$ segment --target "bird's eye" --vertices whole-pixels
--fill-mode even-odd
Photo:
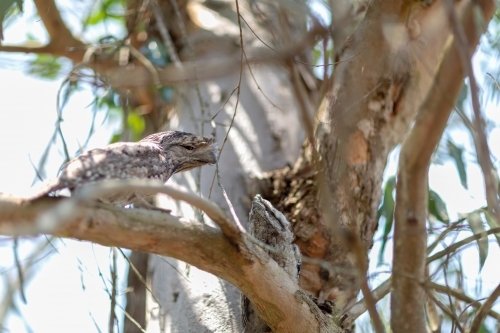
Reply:
[[[192,146],[183,146],[184,148],[190,151],[194,150],[195,148]]]

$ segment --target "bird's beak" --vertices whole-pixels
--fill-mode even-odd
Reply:
[[[211,164],[215,164],[217,162],[217,158],[215,153],[216,152],[212,151],[208,153],[207,163]]]
[[[205,163],[212,164],[218,163],[217,162],[217,155],[219,151],[219,149],[217,149],[217,142],[213,139],[215,138],[209,138],[207,144],[211,147],[210,151],[208,151],[206,155],[206,159]]]
[[[197,157],[197,160],[203,163],[210,164],[215,164],[217,161],[217,155],[218,151],[216,143],[214,142],[212,138],[208,139],[208,140],[206,149],[203,149],[203,151],[200,151]]]

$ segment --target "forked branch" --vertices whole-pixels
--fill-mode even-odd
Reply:
[[[453,40],[446,49],[430,90],[417,116],[414,126],[403,144],[400,156],[395,213],[394,251],[393,272],[393,291],[391,295],[391,307],[392,311],[391,324],[394,332],[425,332],[424,291],[421,285],[425,278],[426,252],[426,238],[427,182],[428,169],[431,156],[440,139],[445,126],[460,91],[465,73],[460,58],[458,41]],[[478,44],[480,34],[476,31],[475,14],[475,6],[479,5],[484,18],[484,22],[488,22],[492,16],[495,8],[493,1],[483,0],[474,3],[470,2],[459,2],[458,7],[462,17],[461,23],[465,31],[470,31],[468,42],[468,47],[472,49]],[[443,98],[442,91],[444,87],[449,98]]]
[[[79,201],[70,214],[53,216],[64,219],[50,233],[55,236],[90,241],[106,246],[120,247],[167,256],[179,259],[228,281],[240,289],[257,308],[259,317],[275,332],[342,332],[339,328],[332,323],[326,328],[322,325],[321,312],[314,312],[314,307],[298,286],[297,282],[291,277],[261,248],[243,240],[241,231],[235,228],[234,222],[231,226],[223,224],[233,222],[219,211],[202,200],[197,202],[189,195],[167,187],[163,190],[146,182],[141,189],[154,189],[160,192],[166,192],[173,197],[193,204],[201,208],[226,230],[211,227],[192,220],[174,216],[164,212],[140,209],[125,209],[83,199],[85,192],[72,199],[46,198],[26,203],[22,199],[0,194],[0,235],[20,235],[19,230],[23,230],[23,235],[37,233],[36,222],[40,214],[45,214],[49,211],[56,211],[58,205],[64,205],[73,200]],[[115,190],[120,184],[111,181],[106,190]],[[133,186],[129,183],[124,184],[123,188]]]

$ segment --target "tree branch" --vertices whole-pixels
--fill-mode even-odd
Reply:
[[[446,286],[440,285],[436,283],[428,281],[430,282],[426,282],[425,286],[433,289],[437,292],[443,294],[450,295],[461,301],[465,302],[469,304],[475,308],[480,308],[481,304],[476,300],[464,294],[464,293]],[[490,317],[494,318],[498,321],[500,321],[500,313],[494,311],[490,309],[486,312]]]
[[[343,313],[348,317],[342,323],[342,327],[350,327],[358,317],[362,315],[367,309],[367,305],[364,299],[357,302],[346,311]],[[378,287],[371,291],[375,302],[379,301],[386,296],[390,292],[391,288],[391,278],[389,278],[381,284]]]
[[[438,259],[449,255],[457,250],[461,247],[467,244],[472,242],[486,237],[491,234],[500,234],[500,227],[490,229],[483,233],[473,235],[455,243],[427,258],[427,264],[428,264]]]
[[[218,229],[190,220],[178,217],[162,212],[139,209],[125,209],[94,202],[81,202],[73,212],[61,226],[51,233],[55,236],[72,238],[95,242],[102,245],[128,248],[133,250],[173,257],[188,263],[228,281],[240,289],[260,311],[258,316],[276,332],[321,332],[319,324],[318,314],[314,312],[295,281],[273,260],[258,260],[268,255],[258,247],[253,248],[251,254],[243,253],[228,240]],[[35,223],[39,215],[56,206],[72,199],[44,198],[28,203],[19,198],[0,194],[0,234],[9,235],[17,235],[19,230],[34,230]]]
[[[475,146],[479,164],[482,170],[483,174],[488,209],[496,216],[497,221],[500,221],[500,210],[499,201],[497,193],[498,189],[498,181],[495,179],[493,166],[490,157],[490,153],[485,132],[485,122],[482,116],[478,94],[479,90],[474,74],[471,58],[474,48],[469,44],[469,40],[473,40],[477,37],[478,33],[482,33],[485,31],[477,31],[477,29],[464,30],[459,21],[451,0],[445,0],[444,3],[451,23],[458,48],[459,55],[469,81],[473,111],[474,115],[473,122],[475,129],[475,134],[472,135]]]
[[[36,54],[47,53],[59,56],[64,56],[76,62],[80,62],[86,49],[81,48],[86,45],[76,38],[75,38],[62,19],[54,0],[34,0],[38,13],[50,37],[50,41],[47,45],[38,47],[25,45],[0,45],[0,51],[9,52],[36,53]],[[72,47],[73,51],[69,51]]]
[[[430,91],[421,107],[414,126],[403,144],[400,156],[396,198],[395,217],[393,276],[393,291],[391,295],[391,307],[392,311],[391,322],[393,331],[402,332],[422,332],[426,330],[425,321],[425,293],[419,284],[425,280],[426,250],[426,223],[428,171],[431,156],[441,136],[463,83],[464,73],[462,65],[459,60],[458,43],[454,40],[445,51],[444,55]],[[460,2],[461,12],[464,13],[462,23],[466,31],[475,31],[476,27],[473,16],[474,4],[469,2]],[[495,7],[492,1],[484,0],[478,2],[482,7],[486,23],[491,17]],[[469,47],[475,47],[479,39],[478,34],[473,33],[473,38],[469,40]],[[444,99],[441,91],[444,86],[449,97]]]

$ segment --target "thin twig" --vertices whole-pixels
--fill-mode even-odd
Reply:
[[[21,296],[21,298],[24,304],[27,304],[27,302],[24,289],[24,278],[23,269],[20,262],[19,258],[18,247],[18,237],[14,236],[16,237],[13,237],[13,252],[16,266],[18,274],[19,284],[19,288]]]
[[[459,331],[463,333],[465,331],[464,330],[460,324],[456,315],[452,312],[439,300],[435,297],[431,291],[426,290],[426,292],[429,298],[431,298],[434,303],[447,315],[455,322]]]
[[[111,298],[110,307],[110,312],[108,326],[108,333],[114,333],[114,326],[116,318],[115,311],[116,302],[117,286],[117,260],[116,248],[112,248],[112,266],[110,267],[111,281],[111,286],[112,288],[110,298]]]
[[[498,298],[500,297],[500,283],[493,291],[491,294],[482,306],[480,307],[478,312],[472,322],[470,328],[469,332],[472,333],[477,333],[481,329],[481,325],[483,322],[486,316],[488,315],[497,299]]]
[[[348,327],[353,324],[356,319],[367,310],[367,306],[363,298],[349,308],[349,309],[343,313],[347,315],[347,319],[343,321],[343,326]],[[386,280],[371,292],[376,302],[380,301],[383,298],[388,295],[391,289],[391,278],[389,278]]]
[[[242,78],[243,72],[243,60],[245,51],[244,46],[243,35],[241,23],[241,18],[239,6],[239,0],[235,0],[238,20],[239,32],[241,52],[240,57],[240,66],[238,83],[236,89],[237,93],[235,106],[233,115],[228,129],[226,133],[220,149],[218,154],[217,161],[219,161],[224,147],[229,135],[230,130],[231,131],[237,112],[240,99],[241,87]],[[216,177],[215,172],[214,174],[210,188],[210,193],[211,195],[213,185]]]
[[[159,31],[166,48],[169,56],[172,62],[177,66],[182,66],[174,45],[165,22],[162,10],[158,4],[157,0],[149,0],[152,6],[152,10],[156,20],[157,27]]]
[[[155,254],[155,256],[164,262],[173,269],[183,278],[188,282],[191,283],[191,281],[184,275],[173,265],[169,262],[163,257]]]
[[[231,202],[222,184],[221,179],[219,172],[219,165],[217,160],[216,165],[216,173],[218,185],[221,189],[224,197],[229,208],[232,216],[238,227],[241,231],[245,230],[239,219]]]
[[[481,108],[478,95],[479,88],[476,80],[474,74],[468,40],[462,25],[461,25],[454,9],[452,0],[445,0],[444,2],[449,19],[451,23],[454,35],[457,41],[458,52],[460,56],[464,70],[469,79],[469,84],[472,103],[472,107],[474,115],[473,121],[476,135],[473,136],[479,163],[483,173],[487,203],[489,208],[494,214],[499,222],[500,220],[500,208],[497,193],[498,184],[495,180],[493,168],[490,156],[490,152],[487,141],[485,131],[485,122],[481,113]],[[478,33],[477,30],[471,33]]]
[[[449,224],[447,228],[439,234],[437,238],[434,240],[432,244],[427,247],[427,254],[429,255],[436,247],[451,231],[455,230],[455,228],[459,227],[462,222],[466,220],[466,218],[462,218],[454,222]]]
[[[129,267],[136,275],[144,286],[150,293],[152,297],[160,306],[161,308],[161,304],[160,302],[149,287],[148,284],[144,278],[131,261],[129,257],[125,254],[121,248],[118,248],[118,250],[126,261],[128,262],[129,266]]]
[[[486,237],[491,234],[495,234],[500,233],[500,227],[496,228],[494,228],[490,229],[483,233],[479,234],[473,235],[453,244],[441,251],[436,253],[433,255],[427,258],[427,264],[428,264],[449,254],[454,252],[461,247],[467,244],[472,242],[484,238],[482,237]]]
[[[440,293],[444,294],[448,294],[454,297],[459,300],[460,300],[469,304],[475,308],[480,308],[481,304],[476,300],[466,295],[462,292],[452,288],[440,285],[434,282],[430,281],[425,283],[425,287],[431,288]],[[489,316],[496,319],[498,321],[500,321],[500,313],[494,311],[490,309],[488,312]]]
[[[308,66],[315,67],[324,67],[333,66],[346,61],[350,60],[355,57],[359,55],[360,54],[359,52],[345,59],[332,63],[327,63],[325,60],[324,64],[312,64],[294,59],[293,60],[294,62],[303,64]],[[273,51],[279,54],[281,52],[280,51],[272,47],[263,40],[257,34],[251,27],[245,19],[241,16],[241,18],[245,23],[249,29],[260,42],[261,42],[267,47]]]
[[[162,86],[161,81],[159,77],[158,71],[151,61],[138,50],[130,43],[127,43],[127,47],[129,48],[131,54],[150,72],[153,78],[153,82],[159,90]],[[151,1],[156,2],[156,0]]]

